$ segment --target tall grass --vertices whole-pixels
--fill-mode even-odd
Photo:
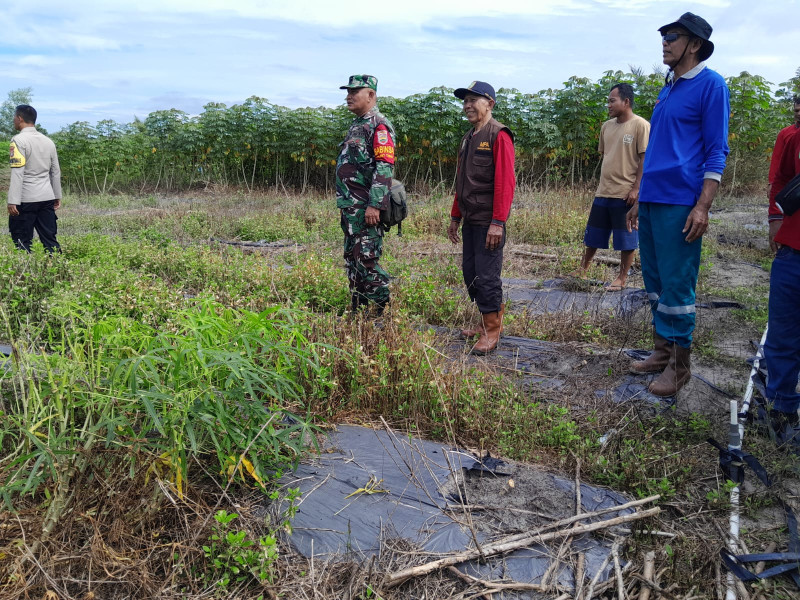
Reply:
[[[276,308],[257,313],[227,309],[207,299],[174,314],[174,332],[159,331],[125,317],[111,317],[92,323],[69,322],[59,331],[51,330],[46,351],[36,346],[23,347],[16,343],[12,369],[0,372],[2,420],[0,424],[0,494],[8,508],[14,508],[20,497],[49,498],[42,539],[46,539],[76,493],[70,481],[89,467],[134,474],[137,461],[147,461],[154,475],[168,482],[178,498],[185,492],[191,462],[215,457],[217,471],[228,480],[237,479],[264,487],[271,473],[297,460],[313,442],[314,429],[305,417],[298,417],[292,409],[306,411],[306,402],[327,389],[317,346],[307,340],[293,312]],[[4,310],[2,318],[8,330],[8,317]]]

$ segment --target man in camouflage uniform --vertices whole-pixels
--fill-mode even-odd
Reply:
[[[369,75],[353,75],[342,89],[347,89],[347,107],[356,117],[342,143],[336,166],[337,207],[341,210],[341,224],[344,234],[344,254],[353,310],[373,302],[379,315],[389,301],[389,275],[378,263],[382,253],[384,230],[380,223],[380,210],[388,207],[394,163],[395,132],[391,124],[376,108],[377,79]]]

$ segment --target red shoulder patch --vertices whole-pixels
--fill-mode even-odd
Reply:
[[[376,130],[373,143],[373,148],[376,161],[382,161],[393,165],[395,161],[394,143],[386,125],[380,124]]]

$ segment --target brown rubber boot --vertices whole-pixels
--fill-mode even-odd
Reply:
[[[500,327],[499,335],[502,336],[504,330],[503,323],[504,314],[505,308],[505,303],[502,303],[501,306],[499,313]]]
[[[487,354],[495,350],[499,342],[500,334],[502,326],[501,312],[482,314],[483,327],[478,341],[471,350],[471,353],[481,355]]]
[[[683,347],[677,344],[671,344],[669,348],[669,364],[660,376],[651,383],[648,390],[654,395],[662,397],[668,397],[673,396],[687,383],[691,376],[690,367],[690,357],[691,349]]]
[[[481,334],[484,326],[480,325],[473,328],[468,329],[464,329],[460,331],[460,335],[465,339],[469,339],[473,338],[477,335]],[[502,320],[505,308],[504,302],[501,306],[500,312],[501,328],[500,333],[502,336],[503,330]]]
[[[469,339],[473,338],[477,335],[479,335],[482,330],[481,326],[477,326],[469,329],[462,329],[460,332],[461,337],[465,339]]]
[[[629,366],[629,372],[636,374],[643,374],[661,372],[667,367],[670,359],[670,345],[669,341],[654,333],[654,349],[648,358],[642,361],[632,362]]]

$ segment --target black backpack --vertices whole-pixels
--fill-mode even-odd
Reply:
[[[798,174],[786,184],[786,185],[776,197],[775,201],[782,213],[786,216],[792,216],[800,207],[800,174]]]
[[[406,191],[403,183],[396,179],[392,179],[390,197],[388,207],[380,211],[380,221],[384,231],[388,232],[392,226],[397,226],[398,236],[402,236],[402,222],[406,217],[408,212]]]

